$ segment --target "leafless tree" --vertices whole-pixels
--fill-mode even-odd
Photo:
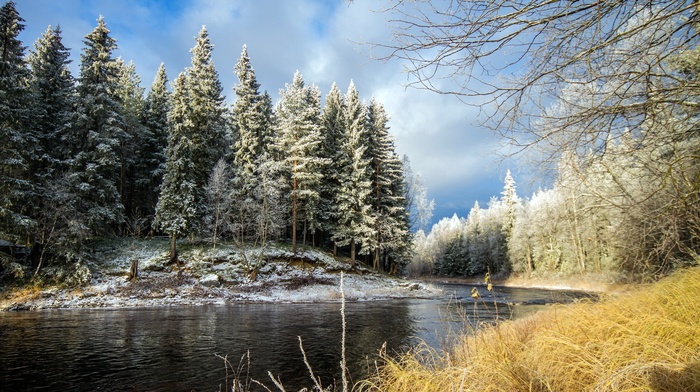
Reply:
[[[452,94],[470,103],[481,105],[485,112],[485,123],[516,146],[524,149],[544,142],[553,144],[557,153],[572,149],[584,151],[603,149],[611,136],[616,139],[626,131],[639,131],[662,106],[679,110],[697,107],[698,102],[686,100],[689,84],[697,91],[697,84],[669,66],[669,62],[686,50],[697,46],[698,36],[694,26],[699,5],[695,1],[607,0],[592,1],[540,0],[486,0],[418,1],[396,0],[389,2],[384,10],[389,16],[393,32],[393,42],[378,44],[383,59],[400,59],[412,77],[410,84],[442,94]],[[566,110],[552,110],[557,102],[566,104]]]

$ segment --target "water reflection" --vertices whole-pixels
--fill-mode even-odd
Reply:
[[[240,360],[249,351],[251,377],[270,385],[267,370],[279,377],[289,391],[313,385],[304,363],[297,336],[301,336],[309,362],[324,385],[340,382],[341,318],[338,303],[323,304],[236,304],[224,306],[99,310],[63,310],[15,313],[0,313],[0,383],[2,390],[15,391],[31,390],[110,391],[220,391],[230,382],[221,357],[226,356],[235,369]],[[446,300],[400,300],[380,302],[347,303],[347,352],[350,370],[356,381],[372,371],[378,350],[385,341],[389,352],[403,351],[421,341],[439,348],[451,331],[462,331],[465,319],[489,321],[496,310],[485,301],[475,305],[464,286],[447,287],[455,291]],[[530,291],[523,293],[499,290],[498,299],[502,303],[547,297],[550,293],[539,290],[539,295]],[[522,309],[534,309],[529,304]]]

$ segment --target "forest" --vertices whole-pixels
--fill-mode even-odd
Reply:
[[[49,27],[29,51],[17,37],[25,25],[11,0],[0,9],[0,91],[2,106],[0,113],[0,240],[15,252],[1,252],[3,274],[20,278],[36,274],[47,264],[79,266],[92,239],[114,236],[170,236],[171,245],[170,261],[177,262],[177,240],[232,241],[238,245],[263,247],[271,241],[289,241],[294,253],[298,243],[344,252],[354,264],[359,255],[366,264],[393,273],[408,262],[412,244],[410,227],[415,221],[416,204],[428,205],[419,176],[412,174],[407,157],[398,157],[387,125],[389,117],[380,101],[363,102],[352,80],[344,95],[334,83],[324,100],[318,86],[306,83],[298,71],[280,93],[280,102],[273,104],[271,96],[260,88],[245,45],[234,71],[240,83],[233,87],[235,102],[227,106],[217,71],[211,59],[213,45],[204,26],[199,33],[192,49],[192,63],[170,83],[162,63],[149,90],[145,91],[133,64],[113,56],[118,46],[103,17],[85,37],[77,77],[70,74],[70,50],[63,46],[60,27]]]
[[[425,88],[463,97],[490,95],[496,108],[488,118],[497,133],[554,179],[551,186],[521,198],[510,170],[505,176],[503,192],[483,207],[477,201],[466,217],[444,218],[425,233],[432,209],[419,173],[412,173],[408,157],[398,157],[388,125],[389,115],[378,100],[363,101],[351,80],[344,94],[335,83],[325,97],[297,71],[276,102],[259,85],[245,45],[234,71],[239,83],[232,88],[236,98],[229,106],[211,58],[213,47],[206,28],[202,28],[191,51],[191,65],[170,82],[162,63],[150,88],[144,89],[134,65],[114,56],[117,45],[102,17],[84,40],[77,77],[70,74],[70,50],[62,45],[60,27],[49,27],[29,50],[18,38],[24,22],[10,0],[1,10],[0,133],[0,239],[9,252],[0,252],[3,275],[18,277],[37,274],[45,264],[79,265],[91,239],[115,236],[167,236],[171,239],[170,260],[177,263],[177,240],[231,241],[241,246],[263,246],[272,241],[288,241],[295,252],[298,243],[340,252],[384,272],[462,276],[550,276],[595,274],[615,280],[651,280],[677,268],[698,263],[700,247],[700,170],[697,102],[699,65],[694,20],[677,17],[691,8],[665,11],[621,6],[630,18],[615,19],[606,42],[592,46],[585,62],[578,64],[577,47],[563,39],[539,42],[537,48],[571,59],[562,63],[523,53],[535,71],[501,85],[477,79],[494,90],[439,90],[421,70],[453,68],[449,75],[466,74],[476,62],[497,52],[486,50],[453,62],[420,54],[433,38],[449,50],[449,39],[482,50],[487,42],[446,29],[452,23],[407,15],[397,20],[394,56],[419,64],[413,74]],[[459,1],[455,13],[433,9],[435,15],[469,17],[478,11]],[[444,32],[446,41],[409,28],[420,23]]]
[[[396,10],[393,26],[395,42],[387,45],[391,56],[413,65],[409,71],[419,87],[465,99],[487,97],[484,122],[513,150],[537,167],[540,176],[553,178],[552,185],[524,198],[518,196],[512,173],[505,175],[503,191],[485,206],[475,203],[466,219],[456,216],[439,221],[428,234],[418,232],[413,270],[451,275],[518,274],[526,276],[601,275],[617,281],[655,279],[676,268],[697,264],[700,259],[700,144],[698,107],[700,64],[697,28],[698,2],[670,1],[614,1],[609,4],[568,2],[545,3],[496,1],[414,5],[422,12],[401,10],[409,4],[398,0],[387,9]],[[511,56],[506,60],[501,57],[506,48]],[[440,84],[441,78],[448,78],[453,84]]]

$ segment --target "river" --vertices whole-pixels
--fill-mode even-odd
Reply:
[[[341,320],[340,303],[314,303],[310,304],[234,304],[215,306],[171,307],[134,309],[73,309],[0,313],[0,391],[222,391],[231,386],[233,374],[261,381],[272,390],[277,390],[267,376],[268,370],[280,379],[289,392],[313,386],[298,343],[300,336],[310,365],[325,385],[340,384]],[[401,352],[422,341],[438,350],[448,341],[450,335],[472,325],[500,318],[520,317],[541,308],[543,303],[562,302],[585,294],[581,293],[496,287],[493,294],[480,287],[482,300],[475,302],[470,296],[471,286],[445,285],[446,298],[425,300],[394,300],[347,303],[347,354],[352,381],[357,381],[373,370],[377,352],[385,341],[388,353]],[[230,366],[225,366],[224,357],[228,359]],[[265,390],[253,385],[252,390]],[[509,307],[506,303],[519,303]]]

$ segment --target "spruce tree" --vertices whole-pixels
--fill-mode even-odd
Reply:
[[[42,265],[46,254],[54,259],[66,257],[81,239],[80,230],[74,231],[76,227],[71,225],[74,216],[69,212],[76,198],[65,180],[73,157],[78,148],[78,140],[74,135],[72,125],[76,100],[74,80],[69,69],[69,50],[63,45],[60,26],[53,29],[49,26],[43,35],[35,42],[34,49],[28,57],[31,73],[30,86],[34,99],[34,115],[32,124],[37,136],[40,159],[36,161],[33,171],[37,183],[36,200],[31,203],[37,222],[32,238],[35,257],[33,261],[37,263],[36,274]]]
[[[175,80],[173,84],[172,105],[168,118],[169,127],[166,165],[165,172],[156,208],[155,227],[168,234],[171,240],[171,247],[170,262],[177,262],[177,255],[176,242],[178,237],[187,235],[198,228],[202,201],[199,194],[204,188],[198,189],[198,184],[194,181],[200,173],[196,173],[197,169],[193,160],[194,139],[198,136],[194,131],[194,125],[189,117],[191,100],[186,73],[181,73]]]
[[[190,99],[188,117],[193,127],[192,132],[192,161],[196,168],[193,180],[201,192],[218,160],[223,157],[226,148],[224,115],[226,111],[220,80],[212,60],[212,52],[213,48],[206,28],[202,27],[196,40],[196,45],[191,49],[192,56],[191,67],[187,69],[188,94]],[[203,194],[200,194],[198,200],[203,200]]]
[[[350,245],[351,261],[354,267],[356,257],[356,248],[358,244],[363,245],[359,254],[366,254],[376,246],[376,238],[375,219],[371,213],[371,196],[370,161],[367,157],[367,147],[366,106],[360,101],[358,93],[352,80],[345,98],[345,116],[346,124],[341,149],[343,154],[342,159],[338,162],[340,186],[336,195],[336,205],[338,209],[338,225],[332,239],[340,246]]]
[[[146,129],[142,122],[145,103],[144,98],[144,88],[140,86],[141,80],[132,62],[127,64],[119,58],[116,63],[119,69],[116,94],[121,104],[121,115],[123,119],[123,127],[126,137],[121,141],[120,150],[120,164],[119,189],[127,220],[127,233],[133,235],[141,235],[145,226],[144,208],[142,204],[147,193],[153,190],[144,189],[144,183],[149,180],[146,176],[151,173],[145,173],[141,166],[144,160],[144,142],[146,138]]]
[[[38,144],[36,138],[28,124],[33,116],[32,109],[32,96],[28,86],[29,71],[24,58],[25,47],[18,37],[24,28],[23,21],[16,10],[14,2],[10,1],[0,8],[0,141],[0,203],[0,233],[3,237],[17,240],[26,234],[34,223],[32,217],[28,215],[27,200],[33,200],[32,195],[35,191],[35,184],[30,175],[29,170],[37,157],[38,151],[34,151]]]
[[[395,151],[393,139],[388,131],[388,118],[384,107],[373,98],[368,107],[367,127],[368,131],[368,151],[371,158],[370,173],[372,184],[371,202],[373,215],[375,220],[376,240],[373,264],[375,269],[380,269],[380,256],[384,255],[387,260],[383,266],[387,271],[396,272],[399,261],[403,262],[409,247],[407,205],[402,163]]]
[[[74,80],[68,67],[71,61],[69,49],[63,45],[60,26],[52,29],[50,25],[40,38],[34,44],[34,50],[30,52],[27,60],[31,70],[30,88],[34,97],[34,115],[32,123],[35,130],[41,151],[41,160],[40,167],[36,172],[38,176],[48,181],[55,175],[60,175],[66,170],[68,162],[76,151],[76,140],[71,139],[71,124],[75,99],[75,89]]]
[[[145,216],[152,222],[159,193],[165,171],[166,155],[166,149],[168,142],[168,113],[171,107],[170,94],[167,88],[168,81],[165,66],[161,63],[145,100],[144,111],[142,115],[142,121],[145,127],[139,166],[140,177],[139,187],[144,193],[141,197]]]
[[[280,92],[282,97],[276,111],[279,130],[279,140],[280,150],[284,155],[283,161],[288,173],[290,188],[292,240],[292,250],[296,253],[298,224],[300,217],[305,223],[304,236],[309,229],[313,232],[318,228],[318,218],[319,184],[322,178],[321,168],[326,161],[320,154],[321,133],[320,128],[320,93],[317,88],[305,86],[301,74],[297,71],[294,76],[292,84],[287,84],[286,89]]]
[[[232,108],[232,121],[235,134],[235,140],[232,146],[234,180],[236,187],[234,191],[237,204],[235,220],[237,229],[238,238],[243,239],[254,232],[259,232],[257,222],[264,208],[264,201],[261,197],[266,194],[261,188],[265,179],[259,175],[260,166],[264,164],[263,157],[271,157],[267,152],[272,123],[271,115],[272,111],[271,103],[267,94],[261,94],[259,90],[260,86],[251,65],[246,46],[244,44],[240,59],[235,67],[235,73],[240,83],[233,88],[236,94],[236,100]]]
[[[124,130],[125,124],[122,115],[122,107],[118,95],[119,66],[111,54],[117,48],[116,41],[109,34],[104,20],[101,16],[94,30],[86,36],[84,41],[85,47],[81,56],[80,72],[78,88],[78,104],[75,130],[81,142],[71,168],[70,181],[78,197],[77,212],[86,227],[96,234],[108,232],[123,221],[123,206],[121,202],[119,188],[121,169],[120,148],[130,137]]]
[[[336,194],[340,186],[339,169],[338,162],[341,162],[343,158],[341,146],[345,131],[345,118],[344,97],[334,82],[327,96],[322,116],[323,136],[321,147],[323,157],[328,158],[328,162],[323,168],[324,175],[320,185],[319,218],[320,228],[324,234],[329,236],[336,231],[338,213],[336,203]],[[334,242],[334,255],[338,252]]]

